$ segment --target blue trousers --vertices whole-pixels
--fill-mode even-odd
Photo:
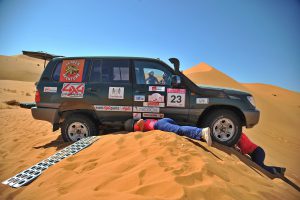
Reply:
[[[274,174],[277,172],[275,171],[280,172],[281,167],[280,169],[280,167],[271,166],[267,166],[264,164],[265,156],[265,152],[261,147],[257,147],[250,155],[251,159],[260,166],[271,173]]]
[[[185,136],[193,139],[200,140],[200,139],[202,136],[202,129],[200,128],[189,126],[181,126],[177,125],[175,121],[169,118],[164,118],[159,120],[155,123],[154,128],[156,130],[160,130],[164,131],[173,132],[181,136]]]

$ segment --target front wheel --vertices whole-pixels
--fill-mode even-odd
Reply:
[[[230,110],[226,110],[222,109],[223,110],[217,110],[212,112],[207,115],[203,121],[202,126],[205,127],[210,127],[212,139],[217,142],[227,146],[232,146],[237,143],[241,135],[242,129],[241,120],[238,115],[234,112]]]
[[[96,125],[91,119],[86,116],[78,114],[70,114],[63,123],[61,128],[61,132],[63,140],[66,142],[74,142],[86,137],[96,135],[98,132]]]

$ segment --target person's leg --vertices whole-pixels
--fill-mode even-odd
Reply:
[[[281,173],[282,168],[278,167],[270,166],[268,166],[264,164],[265,156],[265,152],[262,148],[258,146],[254,151],[254,152],[250,154],[251,159],[260,166],[269,172],[273,174],[280,173]]]
[[[181,126],[178,131],[178,134],[181,135],[189,137],[195,139],[200,140],[202,137],[202,128],[195,127],[189,126]]]
[[[159,130],[171,132],[177,133],[179,128],[179,126],[174,122],[175,121],[169,118],[164,118],[159,120],[155,123],[154,128],[154,129]]]
[[[190,138],[200,140],[201,136],[202,138],[201,131],[203,129],[199,128],[190,126],[180,126],[175,123],[175,121],[169,118],[164,118],[162,119],[157,121],[154,127],[155,129],[164,131],[173,132],[181,136],[186,136]]]

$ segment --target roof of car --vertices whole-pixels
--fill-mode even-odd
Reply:
[[[141,57],[137,57],[125,56],[75,56],[73,57],[58,57],[55,59],[138,59],[145,60],[143,59],[152,60],[156,60],[163,61],[158,58]]]

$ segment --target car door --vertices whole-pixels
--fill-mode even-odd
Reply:
[[[131,72],[129,63],[129,59],[94,59],[93,62],[89,81],[86,86],[86,97],[89,103],[93,104],[95,110],[98,117],[101,121],[124,121],[128,119],[132,118],[132,105],[133,101],[132,96],[132,91]]]
[[[135,119],[144,118],[162,118],[166,117],[171,118],[178,122],[185,122],[188,117],[188,108],[189,104],[188,97],[188,93],[187,89],[183,88],[172,88],[171,83],[172,75],[175,73],[167,66],[158,61],[152,60],[147,60],[137,59],[133,61],[133,71],[134,75],[133,94],[134,105],[133,110],[133,115]]]

